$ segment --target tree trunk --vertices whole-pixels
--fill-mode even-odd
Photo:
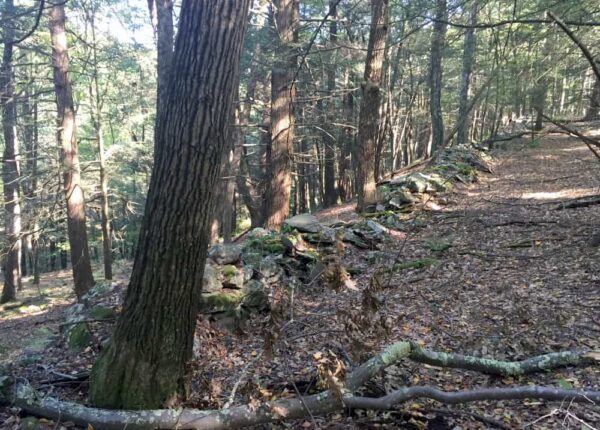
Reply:
[[[324,198],[323,202],[325,207],[331,206],[337,204],[338,193],[336,188],[335,173],[335,130],[331,125],[328,130],[324,135]],[[336,83],[336,78],[335,56],[327,72],[327,83],[328,107],[325,117],[327,124],[331,123],[330,119],[335,113],[335,101],[334,94]],[[330,43],[333,48],[337,43],[337,4],[340,0],[330,0],[329,7],[329,16],[331,20],[329,26]]]
[[[364,212],[369,205],[376,203],[376,176],[374,159],[377,143],[381,96],[380,86],[382,82],[383,72],[383,64],[388,28],[388,0],[372,0],[372,17],[367,55],[365,67],[364,80],[362,84],[362,98],[360,107],[358,139],[355,152],[356,162],[356,174],[358,198],[357,212]]]
[[[466,30],[464,42],[462,71],[461,76],[461,84],[459,98],[459,109],[457,121],[457,144],[468,143],[468,138],[470,126],[468,107],[468,102],[471,78],[473,72],[476,44],[475,28],[474,27],[477,21],[477,2],[474,2],[471,7],[469,18],[469,23],[470,27]]]
[[[149,0],[148,2],[152,23],[154,28],[157,47],[157,119],[158,117],[158,110],[167,105],[161,101],[167,97],[167,93],[169,80],[169,75],[173,57],[173,44],[174,36],[173,13],[173,0]]]
[[[431,44],[431,50],[429,74],[430,96],[430,109],[432,129],[431,150],[427,155],[429,156],[438,149],[442,147],[444,143],[444,126],[441,103],[442,77],[442,61],[447,25],[445,22],[447,19],[447,9],[446,0],[436,0],[436,20],[433,26],[433,32]]]
[[[173,73],[170,80],[166,107],[160,111],[155,134],[157,150],[134,265],[122,315],[117,322],[111,341],[94,366],[91,377],[90,396],[93,403],[101,407],[137,409],[171,404],[186,395],[187,363],[191,357],[199,297],[207,251],[210,225],[215,205],[215,187],[231,114],[232,101],[250,0],[183,0],[178,34],[173,57]]]
[[[546,58],[550,52],[550,39],[549,35],[546,35],[543,42],[541,59],[536,61],[534,70],[538,76],[537,77],[536,83],[532,97],[532,107],[535,111],[536,116],[534,126],[534,131],[541,131],[543,128],[543,116],[545,109],[548,87],[549,84],[548,79],[548,73],[546,65]]]
[[[596,78],[594,82],[592,93],[590,96],[590,104],[586,113],[585,118],[586,120],[590,120],[597,119],[599,115],[600,107],[600,80]]]
[[[78,143],[77,144],[75,115],[71,83],[69,77],[69,63],[66,32],[65,27],[65,14],[64,3],[56,3],[50,9],[50,18],[49,22],[52,46],[52,61],[54,72],[54,82],[58,114],[57,129],[57,138],[61,153],[61,161],[63,169],[63,188],[65,193],[67,210],[67,224],[75,291],[78,299],[85,295],[94,284],[89,254],[86,220],[84,191],[81,185]]]
[[[21,219],[19,178],[20,174],[19,159],[19,151],[16,133],[16,104],[14,90],[13,45],[14,32],[9,24],[3,35],[5,40],[4,45],[2,63],[0,71],[0,102],[2,110],[2,123],[4,142],[4,147],[2,171],[5,213],[5,226],[6,244],[3,261],[4,283],[2,294],[0,298],[0,303],[5,303],[16,299],[16,290],[21,287],[21,273],[20,269],[21,247]],[[14,5],[13,0],[7,0],[4,10],[6,16],[14,16]]]
[[[279,230],[289,213],[289,204],[291,188],[292,159],[294,135],[294,107],[296,88],[294,80],[297,64],[297,57],[294,45],[298,40],[299,10],[299,0],[274,0],[273,11],[275,37],[278,41],[277,58],[273,67],[271,82],[271,115],[270,130],[271,140],[267,153],[267,164],[268,168],[265,199],[263,208],[264,216],[264,227],[274,230]]]
[[[103,102],[100,90],[98,71],[97,45],[95,23],[95,13],[93,10],[90,17],[91,22],[90,29],[91,27],[92,44],[91,44],[93,63],[92,74],[92,85],[90,85],[90,98],[92,101],[91,118],[94,129],[97,146],[99,162],[99,166],[101,205],[101,223],[103,247],[103,252],[104,274],[106,280],[112,280],[112,239],[109,202],[108,189],[108,178],[106,166],[102,120],[102,108]]]

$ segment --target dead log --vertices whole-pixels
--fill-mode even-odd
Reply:
[[[445,392],[429,386],[405,387],[379,398],[360,397],[353,394],[360,387],[388,367],[405,359],[431,365],[472,370],[501,375],[522,375],[539,371],[545,371],[561,366],[597,364],[600,360],[600,352],[586,352],[570,351],[548,354],[516,362],[508,362],[455,354],[432,351],[424,349],[412,342],[403,341],[394,344],[351,372],[344,388],[336,388],[314,395],[268,402],[258,406],[243,405],[220,410],[172,409],[144,411],[121,411],[97,409],[42,396],[28,385],[8,385],[9,377],[0,377],[0,400],[22,409],[25,413],[55,420],[71,421],[78,425],[111,430],[140,430],[176,428],[181,429],[230,429],[330,413],[348,408],[373,409],[390,409],[399,403],[418,398],[427,398],[450,404],[473,402],[487,400],[500,400],[533,398],[553,401],[600,402],[600,391],[582,390],[566,390],[549,387],[526,386],[507,388],[488,388],[454,392]]]

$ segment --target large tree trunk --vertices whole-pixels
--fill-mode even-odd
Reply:
[[[431,151],[428,152],[433,152],[443,146],[444,142],[444,126],[441,103],[442,77],[442,61],[447,25],[445,22],[447,18],[447,7],[446,0],[436,0],[436,20],[433,26],[433,32],[431,44],[430,64],[429,73],[430,97],[430,109],[432,129]]]
[[[297,64],[297,57],[294,44],[298,39],[299,11],[299,0],[273,0],[274,36],[278,42],[277,59],[273,67],[271,82],[271,115],[270,130],[271,140],[267,153],[267,164],[268,168],[265,199],[263,208],[264,218],[263,222],[265,227],[274,230],[279,230],[289,213],[294,132],[294,107],[296,88],[294,80]]]
[[[4,303],[16,299],[16,290],[21,284],[21,273],[20,269],[21,253],[21,222],[19,172],[19,151],[16,133],[16,104],[14,91],[13,68],[13,44],[14,32],[9,25],[3,35],[5,40],[0,75],[0,103],[2,110],[2,123],[4,142],[4,148],[2,170],[5,213],[5,226],[6,246],[4,252],[3,266],[4,274],[4,283],[0,303]],[[5,16],[13,16],[14,6],[13,0],[7,0],[4,8]]]
[[[328,131],[324,132],[324,206],[331,206],[337,204],[338,194],[336,187],[335,172],[335,144],[336,140],[334,127],[330,126]],[[328,97],[327,110],[325,115],[325,119],[328,124],[334,122],[333,117],[335,114],[335,98],[334,93],[336,85],[336,76],[335,57],[333,57],[327,73],[327,93]],[[330,0],[329,7],[329,15],[331,20],[329,26],[330,43],[333,48],[337,43],[337,4],[340,0]]]
[[[215,205],[215,187],[231,114],[232,101],[250,0],[184,0],[174,54],[172,74],[165,108],[160,110],[155,136],[157,149],[134,266],[122,313],[117,323],[110,343],[94,366],[91,378],[90,396],[93,403],[101,407],[138,409],[159,406],[185,396],[187,363],[191,357],[198,303],[206,257],[210,225]]]
[[[372,0],[372,18],[364,77],[362,85],[363,96],[360,107],[358,139],[355,152],[356,162],[356,174],[358,198],[357,212],[363,212],[369,205],[376,203],[376,176],[374,159],[379,128],[380,114],[381,91],[380,87],[383,75],[383,64],[388,28],[388,0]]]
[[[461,77],[461,84],[459,98],[459,109],[457,121],[457,144],[468,143],[468,138],[470,126],[468,104],[469,93],[474,62],[476,45],[475,26],[477,19],[477,2],[474,2],[471,7],[469,18],[469,23],[470,27],[466,30],[464,42],[463,55],[463,61]]]
[[[72,267],[76,294],[79,300],[93,286],[94,282],[90,261],[87,236],[84,192],[81,183],[78,145],[77,141],[75,115],[71,83],[69,77],[69,63],[65,23],[65,16],[64,3],[56,3],[50,9],[50,18],[49,22],[52,46],[52,59],[58,116],[57,127],[57,138],[61,153],[61,161],[63,168],[63,186],[66,198],[68,235],[70,247]]]

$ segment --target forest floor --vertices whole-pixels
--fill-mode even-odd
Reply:
[[[365,251],[347,245],[343,259],[344,266],[352,269],[356,287],[336,292],[316,283],[295,292],[293,310],[275,342],[275,354],[265,352],[264,329],[258,318],[247,323],[243,335],[226,332],[200,319],[196,338],[191,407],[221,408],[231,399],[234,405],[318,391],[318,368],[327,363],[343,362],[349,369],[396,340],[413,340],[434,350],[460,353],[511,361],[554,351],[600,348],[600,241],[592,238],[599,233],[600,203],[568,208],[568,203],[594,201],[578,198],[600,195],[600,171],[597,158],[578,140],[552,134],[537,141],[514,144],[494,152],[494,174],[480,176],[479,182],[469,185],[458,184],[447,195],[448,204],[440,210],[414,213],[411,228],[393,235],[377,251]],[[451,407],[431,401],[413,401],[387,413],[356,411],[297,421],[294,428],[360,428],[465,429],[504,428],[552,429],[561,428],[591,429],[600,427],[600,406],[539,401],[484,402]],[[52,376],[87,372],[99,351],[94,346],[77,353],[68,352],[57,334],[67,305],[71,300],[66,272],[43,274],[42,285],[46,298],[21,308],[0,310],[0,360],[17,362],[21,373],[37,388],[62,398],[86,402],[86,380],[52,384]],[[364,388],[368,395],[379,395],[398,386],[431,385],[447,390],[532,384],[599,390],[600,368],[569,368],[518,378],[504,378],[467,371],[444,369],[407,362],[392,367]],[[417,260],[425,264],[397,266],[406,267],[379,277],[379,295],[383,297],[378,312],[389,328],[385,334],[375,329],[362,331],[360,348],[349,340],[344,316],[361,311],[363,293],[376,272]],[[354,219],[353,206],[349,203],[317,214],[321,220]],[[8,409],[0,415],[5,428],[15,428],[18,421]],[[128,266],[123,267],[120,283],[125,285]],[[26,290],[34,298],[38,291],[28,285]],[[47,428],[61,428],[51,422]]]

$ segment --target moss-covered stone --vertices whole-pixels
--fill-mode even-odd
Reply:
[[[90,345],[92,338],[91,332],[85,323],[77,323],[71,328],[68,333],[67,342],[69,350],[74,351],[78,351],[83,349]]]
[[[94,306],[90,311],[90,316],[96,319],[110,319],[115,317],[116,313],[114,309],[109,307],[103,306]]]
[[[222,267],[221,271],[225,278],[230,278],[234,276],[237,275],[238,271],[236,267],[232,265],[226,265]]]
[[[200,312],[206,313],[215,312],[222,312],[236,308],[241,303],[243,295],[241,291],[229,291],[225,292],[219,292],[204,294],[201,297]]]

